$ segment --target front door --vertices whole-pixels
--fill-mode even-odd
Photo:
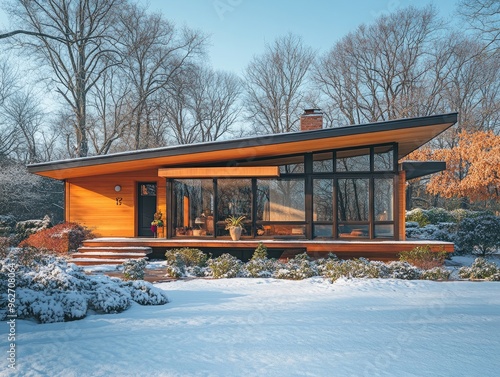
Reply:
[[[156,183],[148,183],[142,182],[138,184],[138,236],[147,236],[152,237],[153,233],[151,230],[151,223],[154,219],[154,215],[156,211],[157,202],[156,199],[157,186]]]

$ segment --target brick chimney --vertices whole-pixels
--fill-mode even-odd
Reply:
[[[305,109],[303,114],[300,117],[300,130],[303,131],[322,129],[323,125],[323,112],[319,109]]]

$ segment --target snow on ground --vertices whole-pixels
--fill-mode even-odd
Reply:
[[[17,320],[17,368],[14,372],[6,369],[7,337],[4,331],[0,343],[3,356],[0,362],[0,376],[306,376],[497,376],[500,368],[500,282],[446,282],[387,280],[340,280],[333,284],[320,278],[297,281],[241,278],[237,279],[176,281],[157,285],[168,292],[171,302],[163,306],[141,306],[136,304],[121,314],[91,315],[80,321],[39,325],[29,321]]]

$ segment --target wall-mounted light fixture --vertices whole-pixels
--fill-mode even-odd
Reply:
[[[116,185],[114,188],[116,192],[120,192],[122,188],[120,185]]]

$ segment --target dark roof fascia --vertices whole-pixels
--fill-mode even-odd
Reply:
[[[406,174],[406,180],[409,180],[436,173],[446,170],[446,162],[442,161],[403,161],[401,164],[401,170],[404,170]]]
[[[32,173],[54,170],[89,166],[131,161],[139,159],[150,159],[171,156],[244,148],[313,140],[327,138],[358,135],[368,133],[372,133],[447,123],[457,123],[457,112],[439,115],[395,120],[325,129],[259,136],[240,139],[207,142],[158,148],[145,150],[131,151],[105,155],[78,158],[33,164],[28,165],[28,171]]]

